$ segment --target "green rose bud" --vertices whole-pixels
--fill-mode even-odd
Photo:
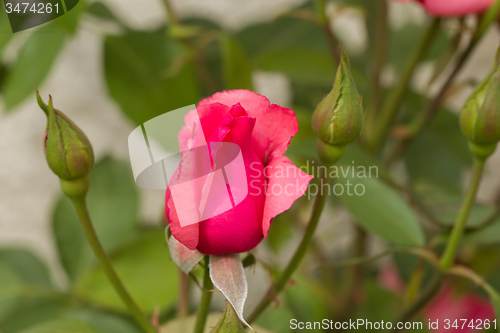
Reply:
[[[471,148],[476,156],[482,158],[486,158],[494,152],[497,144],[500,140],[500,49],[496,55],[495,61],[493,67],[485,78],[476,88],[465,103],[460,116],[460,122],[462,131],[469,139]]]
[[[338,146],[344,146],[356,140],[359,136],[363,125],[364,111],[362,103],[362,97],[358,92],[354,81],[351,74],[349,60],[341,45],[341,61],[336,76],[333,88],[323,99],[318,105],[312,117],[312,124],[314,131],[319,138],[326,143]]]
[[[39,105],[48,118],[44,143],[44,149],[47,162],[52,171],[60,178],[62,182],[77,180],[87,176],[94,164],[94,156],[92,147],[88,139],[81,129],[77,126],[65,115],[60,111],[53,108],[51,95],[49,98],[49,104],[45,105],[37,90],[36,97]]]

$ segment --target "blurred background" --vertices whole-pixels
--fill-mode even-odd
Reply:
[[[0,332],[18,332],[37,323],[59,317],[88,318],[99,327],[98,332],[134,332],[138,329],[120,314],[123,308],[94,262],[68,202],[62,198],[57,177],[48,168],[42,152],[46,118],[36,104],[34,88],[37,84],[44,101],[51,93],[56,108],[67,114],[89,136],[98,162],[93,172],[89,206],[101,237],[125,283],[148,313],[159,311],[165,320],[174,317],[178,296],[179,274],[168,256],[162,231],[164,194],[160,191],[142,190],[135,186],[128,159],[127,137],[137,125],[157,115],[198,101],[216,91],[235,88],[251,89],[268,97],[271,102],[293,109],[299,118],[300,131],[287,153],[298,166],[316,158],[310,118],[315,106],[331,88],[336,69],[323,33],[314,22],[313,3],[301,0],[213,0],[171,0],[174,17],[160,0],[80,1],[78,7],[56,21],[12,35],[3,8],[0,17],[0,270],[0,317]],[[452,214],[468,174],[467,150],[455,151],[466,142],[460,136],[451,145],[435,148],[434,137],[428,137],[403,160],[395,164],[393,170],[400,178],[413,180],[422,197],[434,199],[425,184],[434,184],[452,193],[433,210],[446,221]],[[370,1],[330,1],[326,9],[332,29],[351,59],[355,80],[362,95],[369,96],[370,36]],[[382,68],[382,85],[384,89],[391,87],[430,18],[418,4],[388,2],[390,33],[386,64]],[[288,293],[286,304],[258,322],[274,332],[288,332],[288,318],[329,318],[333,300],[322,296],[324,285],[307,275],[321,268],[317,261],[310,261],[297,277],[299,286]],[[287,262],[299,240],[309,209],[307,198],[297,202],[290,214],[276,218],[268,240],[256,249],[256,256],[273,267]],[[416,112],[439,88],[450,68],[445,68],[429,87],[438,59],[459,27],[458,19],[443,22],[444,29],[412,79],[411,91],[404,104],[406,114]],[[333,199],[322,218],[317,236],[317,248],[312,251],[327,261],[344,258],[349,252],[354,226],[349,212]],[[485,76],[491,66],[500,36],[497,27],[490,29],[457,79],[455,90],[446,100],[447,114],[456,114],[476,83]],[[366,273],[374,278],[366,286],[373,304],[364,302],[360,313],[375,320],[390,320],[391,306],[385,312],[376,304],[398,304],[373,270]],[[490,213],[500,181],[498,153],[489,160],[478,200],[487,207],[478,215],[485,216]],[[251,310],[266,291],[273,272],[258,265],[247,271],[250,294],[245,310]],[[368,253],[376,253],[386,249],[386,242],[372,235],[369,239]],[[387,257],[374,265],[393,278],[394,258]],[[184,23],[175,29],[164,28],[174,18]],[[222,309],[223,297],[218,295],[212,309]],[[197,289],[192,286],[192,310],[198,299]],[[426,167],[418,164],[425,156],[430,156]],[[498,252],[490,256],[498,261]]]

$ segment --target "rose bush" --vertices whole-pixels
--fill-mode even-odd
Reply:
[[[481,12],[487,9],[495,0],[417,0],[422,3],[428,13],[437,16],[463,16],[474,13]],[[396,0],[402,2],[407,2],[411,0]]]
[[[166,193],[166,214],[172,234],[178,241],[191,250],[196,249],[202,253],[215,255],[245,252],[257,246],[266,235],[274,217],[290,208],[294,201],[305,193],[308,182],[313,178],[299,169],[284,155],[291,139],[298,132],[298,124],[294,111],[270,103],[266,97],[247,90],[231,90],[217,93],[199,103],[197,110],[205,142],[229,142],[237,144],[241,150],[244,162],[247,180],[247,184],[252,184],[252,189],[243,201],[232,209],[214,217],[182,227],[179,220],[170,191]],[[196,140],[199,128],[193,124],[193,117],[188,114],[185,120],[186,124],[178,135],[182,151],[196,145],[192,140]],[[277,186],[283,189],[292,186],[295,191],[271,191],[265,190]],[[190,177],[190,170],[179,168],[178,177]]]

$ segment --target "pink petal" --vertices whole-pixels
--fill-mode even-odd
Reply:
[[[283,155],[286,151],[291,139],[298,131],[298,125],[296,117],[293,111],[274,104],[270,105],[269,100],[264,96],[248,90],[232,90],[217,93],[210,97],[201,101],[199,105],[204,105],[217,102],[228,106],[232,106],[238,103],[251,115],[256,118],[256,124],[254,129],[253,142],[255,151],[261,160],[266,166],[274,157]]]
[[[205,136],[207,143],[215,130],[216,131],[220,127],[221,123],[229,112],[232,105],[226,105],[216,102],[209,104],[202,104],[201,101],[197,107],[197,110]]]
[[[206,145],[206,142],[203,131],[202,131],[199,117],[196,110],[192,110],[184,117],[185,127],[184,125],[178,134],[179,145],[181,152],[201,146]]]
[[[474,13],[481,12],[487,9],[495,0],[420,0],[423,4],[429,13],[438,16],[462,16]]]
[[[165,210],[166,214],[172,234],[178,241],[191,250],[195,250],[198,244],[199,234],[199,223],[192,224],[184,227],[181,227],[173,201],[171,197],[170,189],[167,188],[166,197],[165,202],[166,200]]]
[[[220,130],[220,134],[226,132],[223,141],[235,143],[240,147],[243,158],[248,187],[248,195],[238,204],[234,208],[214,217],[205,220],[199,223],[200,233],[197,249],[202,253],[217,255],[229,253],[236,253],[248,251],[258,245],[263,238],[261,223],[265,200],[264,187],[265,180],[262,163],[254,151],[251,138],[255,123],[255,119],[246,113],[241,105],[237,104],[231,108],[229,115],[233,119],[229,122],[225,120],[221,126],[229,127],[230,131]],[[219,128],[212,133],[219,133]]]
[[[280,156],[273,159],[266,168],[265,172],[268,178],[268,182],[266,190],[266,198],[264,210],[262,230],[265,238],[269,229],[272,219],[283,212],[289,209],[295,201],[306,192],[308,183],[314,177],[307,174],[298,168],[285,156]]]

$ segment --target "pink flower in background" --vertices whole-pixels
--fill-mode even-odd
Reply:
[[[443,288],[428,305],[424,308],[423,317],[433,322],[439,320],[438,330],[432,330],[437,333],[445,333],[450,331],[468,333],[474,331],[471,327],[465,327],[473,319],[475,324],[477,319],[481,319],[483,323],[485,319],[494,319],[494,310],[489,300],[470,292],[460,295],[455,295],[451,285],[445,285]],[[400,296],[404,295],[405,286],[399,275],[397,268],[393,265],[386,265],[381,268],[378,276],[378,280],[381,285],[387,289]],[[450,319],[450,329],[445,329],[445,319]],[[458,330],[452,327],[454,319],[458,319],[457,324],[459,328]],[[462,328],[463,323],[459,319],[467,319],[467,324]]]
[[[476,325],[480,323],[475,321],[479,318],[482,322],[486,319],[494,319],[494,310],[489,300],[472,293],[467,293],[463,295],[455,295],[452,288],[448,286],[442,289],[433,301],[427,306],[424,312],[425,316],[433,322],[439,319],[439,328],[433,332],[441,333],[450,332],[450,329],[445,329],[445,320],[450,318],[450,325],[453,325],[455,319],[458,319],[457,323],[458,329],[452,328],[453,331],[467,333],[476,331],[467,325],[472,319]],[[467,324],[462,328],[463,323],[459,319],[467,319]]]
[[[493,0],[417,0],[422,3],[428,13],[437,16],[463,16],[484,11],[495,1]],[[395,0],[401,2],[408,2],[411,0]]]
[[[284,154],[292,138],[298,131],[297,119],[293,111],[270,103],[266,97],[247,90],[234,90],[217,93],[199,103],[197,110],[205,142],[230,142],[238,145],[242,152],[248,187],[248,194],[245,199],[228,211],[194,224],[181,226],[176,209],[180,209],[177,201],[175,206],[169,189],[166,194],[166,214],[172,234],[178,241],[191,250],[196,249],[202,253],[215,255],[245,252],[257,246],[266,235],[274,217],[290,208],[294,201],[305,193],[307,185],[312,178],[296,167]],[[196,124],[189,123],[189,114],[186,118],[186,124],[179,134],[180,146],[196,146],[197,128]],[[189,178],[192,172],[187,168],[182,169],[182,160],[178,177]],[[183,201],[194,199],[187,197]]]

